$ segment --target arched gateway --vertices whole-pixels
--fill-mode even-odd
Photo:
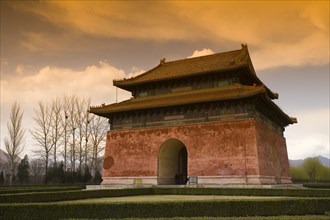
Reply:
[[[160,147],[158,158],[158,172],[157,179],[158,185],[184,184],[186,183],[187,177],[187,150],[185,146],[182,142],[177,139],[169,139],[163,143]]]
[[[278,94],[273,92],[257,77],[246,44],[238,50],[175,61],[167,62],[163,58],[158,66],[138,76],[128,79],[116,80],[112,83],[120,88],[131,92],[133,97],[125,101],[108,105],[103,105],[90,108],[90,112],[109,119],[110,129],[107,134],[107,138],[102,175],[104,185],[140,185],[185,184],[187,175],[192,176],[198,185],[243,184],[268,184],[291,183],[290,173],[285,139],[283,134],[286,126],[297,123],[296,119],[290,117],[279,108],[272,100],[278,98]]]

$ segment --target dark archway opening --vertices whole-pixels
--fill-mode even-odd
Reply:
[[[188,155],[187,150],[184,144],[180,141],[176,139],[169,139],[163,143],[160,147],[158,158],[158,185],[163,185],[186,184],[188,171],[187,168],[187,161]]]

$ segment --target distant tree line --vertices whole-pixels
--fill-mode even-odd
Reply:
[[[316,158],[307,158],[301,166],[297,167],[291,167],[291,174],[293,182],[330,182],[330,168],[326,167],[320,163],[320,161]]]
[[[31,148],[33,149],[34,157],[30,162],[26,155],[19,164],[19,157],[23,150],[23,142],[25,131],[22,127],[22,122],[23,112],[18,103],[14,103],[12,107],[10,120],[7,125],[9,134],[5,139],[5,145],[8,156],[7,161],[7,171],[5,175],[3,166],[0,175],[0,181],[5,182],[6,177],[8,177],[8,183],[12,185],[14,178],[17,183],[26,183],[29,179],[36,183],[85,183],[92,182],[99,183],[101,180],[101,163],[99,157],[105,146],[105,138],[109,125],[106,119],[89,113],[90,99],[82,98],[75,96],[66,96],[51,100],[47,102],[39,101],[33,115],[34,127],[29,131],[32,136],[34,144]]]

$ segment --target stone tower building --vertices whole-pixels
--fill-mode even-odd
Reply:
[[[132,93],[132,98],[122,102],[90,108],[90,112],[109,119],[110,129],[107,134],[107,138],[103,169],[103,184],[122,185],[130,185],[134,184],[153,185],[186,184],[189,178],[191,182],[203,185],[234,184],[268,184],[291,183],[286,143],[283,133],[286,126],[297,122],[296,118],[291,118],[280,109],[272,100],[278,98],[278,94],[274,93],[257,77],[250,58],[247,46],[243,44],[241,49],[212,55],[168,62],[162,59],[159,65],[143,74],[133,78],[113,81],[114,85]]]

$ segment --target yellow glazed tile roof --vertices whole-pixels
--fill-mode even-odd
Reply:
[[[171,106],[199,103],[205,102],[227,100],[239,99],[253,96],[257,94],[263,93],[267,92],[264,86],[255,86],[235,85],[231,86],[198,90],[193,90],[185,92],[173,93],[155,96],[142,97],[131,99],[118,103],[111,104],[98,107],[90,107],[90,113],[101,114],[119,112],[162,107]]]
[[[134,78],[118,80],[114,80],[114,85],[119,87],[124,86],[129,86],[144,83],[157,81],[169,79],[180,78],[188,76],[199,75],[205,73],[216,72],[220,72],[239,68],[243,66],[247,66],[250,58],[246,46],[242,46],[242,49],[238,50],[221,53],[198,57],[174,61],[168,62],[162,61],[159,65],[152,69]]]

